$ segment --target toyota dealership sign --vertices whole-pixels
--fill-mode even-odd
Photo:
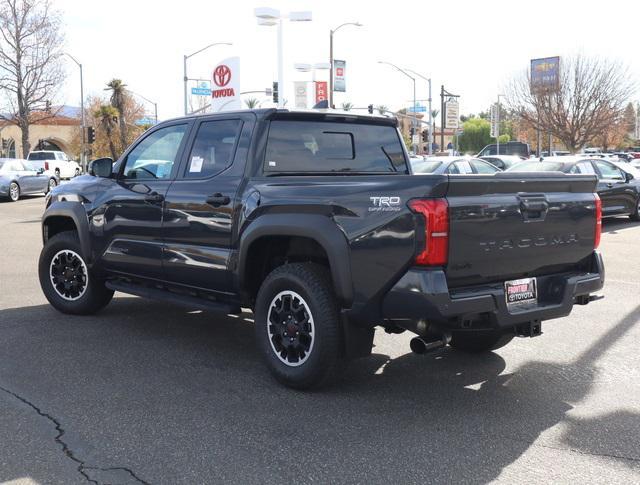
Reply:
[[[215,66],[212,73],[211,94],[212,97],[211,108],[213,112],[225,110],[234,110],[241,109],[240,88],[240,66],[239,57],[232,57],[222,61]]]

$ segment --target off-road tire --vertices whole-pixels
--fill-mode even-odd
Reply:
[[[105,307],[112,299],[114,292],[106,288],[103,281],[97,278],[92,274],[83,258],[78,236],[75,231],[64,231],[50,238],[45,244],[41,252],[38,269],[41,288],[49,303],[60,312],[68,314],[85,315],[93,314]],[[71,256],[78,267],[78,257],[83,266],[79,268],[79,273],[86,273],[86,277],[82,279],[84,283],[82,292],[78,295],[67,295],[67,299],[61,295],[60,290],[55,289],[52,279],[53,265],[60,262],[59,256],[62,252],[63,257]]]
[[[269,369],[276,379],[288,387],[299,389],[309,389],[328,385],[344,365],[344,357],[340,315],[337,301],[327,269],[314,263],[294,263],[281,266],[273,270],[264,280],[258,292],[255,308],[255,329],[257,345]],[[293,315],[294,322],[301,314],[304,326],[313,328],[311,341],[307,332],[305,340],[297,340],[295,328],[300,328],[301,339],[304,333],[301,327],[294,327],[291,331],[284,321]],[[293,306],[297,309],[287,317],[283,302],[277,298],[281,295],[285,298],[289,297],[289,309]],[[287,349],[290,334],[295,342]],[[291,294],[299,295],[299,298],[291,298]],[[295,349],[300,349],[300,357]],[[310,346],[309,353],[304,351]],[[304,313],[305,307],[309,314]],[[294,361],[288,361],[292,357]]]

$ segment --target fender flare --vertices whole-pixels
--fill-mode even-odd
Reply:
[[[48,220],[53,217],[65,217],[71,219],[76,226],[83,259],[88,262],[90,262],[91,251],[90,250],[89,227],[87,215],[83,206],[80,202],[66,201],[55,201],[46,210],[42,218],[42,234],[43,244],[45,244],[48,238],[47,230],[46,229]]]
[[[296,236],[308,238],[317,242],[324,250],[328,256],[334,289],[340,301],[348,308],[353,301],[353,288],[351,274],[350,251],[347,239],[336,223],[326,216],[310,214],[266,214],[253,221],[242,233],[239,244],[238,279],[240,288],[245,287],[246,262],[248,258],[248,252],[253,242],[264,236]]]

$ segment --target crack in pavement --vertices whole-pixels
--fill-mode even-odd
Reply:
[[[0,386],[0,390],[25,404],[34,410],[37,414],[53,423],[58,434],[54,438],[55,442],[61,446],[64,453],[68,458],[77,464],[77,471],[85,478],[87,482],[97,485],[102,485],[98,481],[91,478],[86,470],[93,470],[105,472],[114,472],[121,471],[128,474],[138,483],[145,485],[151,484],[137,476],[131,469],[124,467],[109,467],[105,468],[86,465],[84,461],[77,457],[70,448],[69,446],[62,438],[65,432],[61,424],[56,418],[45,412],[25,398],[4,387]]]

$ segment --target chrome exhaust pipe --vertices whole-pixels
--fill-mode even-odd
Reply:
[[[410,347],[413,352],[417,354],[423,354],[436,351],[445,348],[451,338],[446,335],[441,335],[434,340],[432,336],[431,340],[427,337],[418,336],[413,338],[410,342]]]

